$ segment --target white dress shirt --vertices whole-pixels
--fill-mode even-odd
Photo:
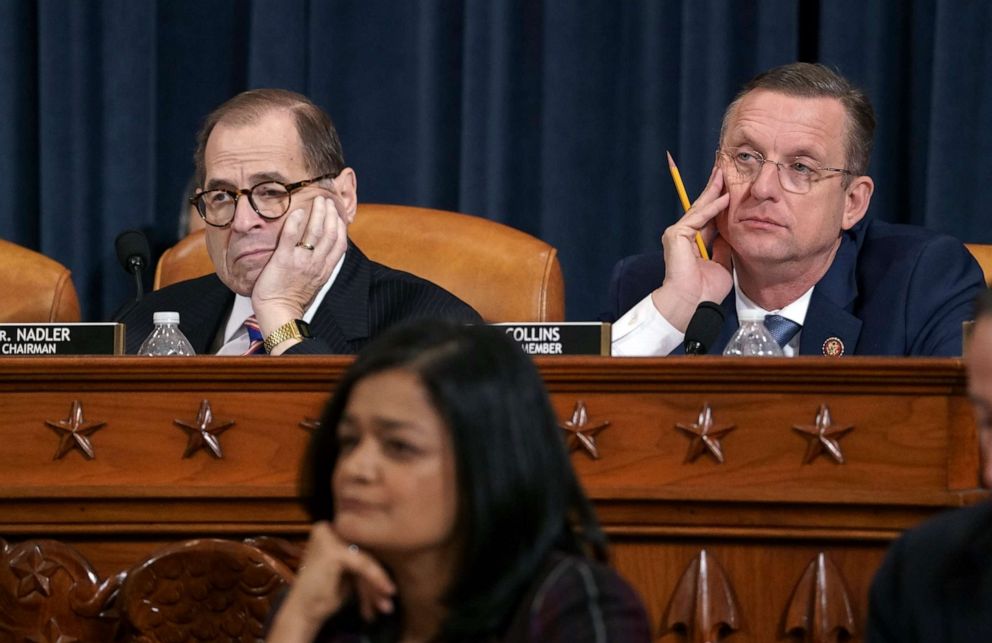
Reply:
[[[611,355],[616,356],[666,356],[683,343],[685,334],[670,324],[656,308],[649,294],[615,322],[612,326]],[[806,316],[814,286],[793,302],[780,309],[769,311],[762,308],[750,300],[738,287],[736,270],[733,274],[736,310],[739,320],[742,316],[742,312],[757,311],[763,315],[778,314],[802,325]],[[802,329],[783,347],[783,354],[790,357],[798,354],[800,340]]]
[[[224,338],[224,343],[216,354],[221,355],[244,355],[251,345],[247,330],[244,326],[244,321],[253,314],[250,296],[236,295],[234,303],[225,325]],[[303,315],[303,320],[309,323],[312,319],[340,271],[344,261],[344,255],[342,255],[333,270],[329,278],[318,292],[313,301]]]

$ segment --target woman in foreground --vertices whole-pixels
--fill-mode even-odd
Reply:
[[[646,614],[635,592],[605,564],[605,543],[592,509],[573,472],[545,388],[531,360],[499,330],[481,326],[462,326],[435,322],[413,324],[387,333],[360,354],[335,391],[312,441],[303,474],[304,499],[314,524],[297,579],[275,616],[267,641],[399,642],[528,641],[649,642]]]

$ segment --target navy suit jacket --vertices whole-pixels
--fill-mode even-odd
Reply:
[[[370,260],[350,241],[341,269],[310,323],[312,338],[290,348],[285,354],[355,354],[373,338],[391,325],[406,319],[426,317],[478,323],[482,321],[478,313],[467,304],[437,285],[408,273],[395,270]],[[121,319],[126,325],[126,347],[128,353],[136,353],[140,345],[153,328],[152,316],[155,311],[176,311],[180,313],[180,328],[189,340],[197,354],[209,353],[215,338],[222,330],[235,296],[214,273],[203,277],[177,283],[150,293]]]
[[[992,641],[992,502],[985,501],[978,505],[945,513],[907,532],[894,544],[876,575],[871,586],[866,643],[967,643]]]
[[[830,268],[814,288],[800,338],[799,355],[822,355],[825,341],[831,338],[841,340],[845,354],[874,355],[958,356],[962,348],[962,322],[973,318],[973,301],[986,286],[981,268],[961,242],[949,236],[935,233],[920,227],[864,220],[843,234],[841,244]],[[611,279],[608,310],[603,314],[603,321],[614,321],[660,285],[664,277],[664,261],[662,251],[622,259],[615,267]],[[721,334],[710,348],[710,353],[720,354],[738,326],[735,291],[731,292],[721,304],[726,316]]]

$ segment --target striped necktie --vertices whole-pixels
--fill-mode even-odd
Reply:
[[[257,321],[254,315],[247,318],[243,324],[248,333],[250,344],[247,350],[243,355],[251,355],[264,354],[263,345],[264,341]]]
[[[774,314],[765,315],[764,324],[769,332],[779,345],[784,348],[801,328],[801,325],[783,316]]]

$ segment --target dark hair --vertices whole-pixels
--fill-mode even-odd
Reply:
[[[334,520],[331,480],[339,453],[336,437],[337,426],[356,382],[387,370],[400,369],[416,374],[451,434],[458,490],[455,542],[459,548],[456,576],[443,598],[449,613],[441,632],[442,640],[493,633],[506,625],[512,609],[553,549],[605,560],[605,540],[589,502],[578,483],[543,382],[531,359],[499,329],[437,321],[418,321],[395,327],[367,346],[344,375],[325,410],[318,430],[314,433],[303,468],[301,497],[313,520]]]
[[[345,166],[342,147],[336,130],[328,114],[305,96],[291,91],[280,89],[256,89],[243,92],[226,101],[207,116],[197,136],[197,145],[194,155],[197,185],[202,187],[205,179],[205,149],[212,130],[221,122],[234,125],[251,125],[272,111],[287,110],[294,115],[298,134],[302,144],[306,169],[314,176],[340,172]]]
[[[827,97],[839,99],[847,113],[846,133],[846,168],[856,175],[867,175],[873,142],[873,136],[876,123],[873,108],[867,96],[838,73],[822,64],[816,64],[797,62],[774,68],[757,75],[746,84],[725,111],[720,137],[722,144],[730,118],[743,98],[749,93],[756,90],[766,90],[797,97],[814,98]],[[851,177],[845,175],[845,185],[849,184]]]

